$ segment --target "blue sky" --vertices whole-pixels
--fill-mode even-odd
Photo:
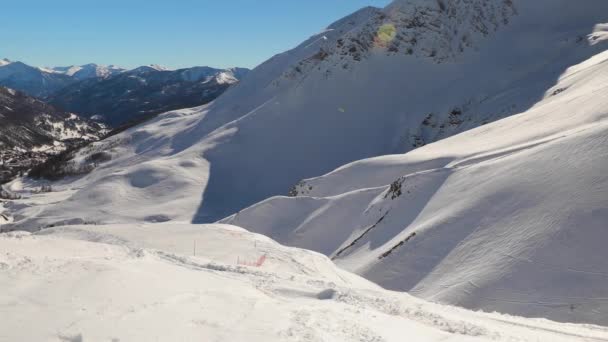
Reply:
[[[201,65],[223,67],[236,66],[253,67],[275,54],[289,49],[334,21],[362,7],[370,5],[384,7],[390,0],[161,0],[20,0],[3,2],[0,12],[0,31],[4,39],[0,47],[0,56],[38,66],[54,66],[90,63],[113,64],[129,67],[147,64],[159,64],[174,68]]]

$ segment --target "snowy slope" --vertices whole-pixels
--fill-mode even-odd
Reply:
[[[514,2],[517,13],[486,35],[468,27],[461,29],[471,35],[471,45],[460,52],[447,46],[436,46],[437,53],[425,55],[426,46],[443,38],[445,32],[435,33],[436,22],[451,21],[451,14],[434,10],[427,20],[410,29],[408,19],[416,14],[367,9],[339,22],[294,50],[278,56],[259,67],[242,83],[216,101],[197,128],[197,135],[205,136],[217,129],[233,134],[214,149],[205,153],[205,157],[211,164],[212,170],[196,221],[209,221],[231,213],[253,202],[275,194],[283,194],[299,179],[321,174],[350,161],[389,153],[404,152],[433,141],[527,109],[539,100],[567,67],[574,65],[605,49],[604,42],[589,46],[586,36],[592,32],[595,24],[606,21],[606,1],[586,1],[585,9],[570,9],[567,1]],[[411,31],[419,49],[409,55],[404,47],[392,53],[389,47],[373,45],[375,38],[369,38],[366,45],[362,40],[392,21],[399,30]],[[357,39],[368,49],[355,46],[357,53],[348,54]],[[240,193],[242,197],[226,200],[224,193]],[[461,22],[470,22],[466,19],[472,13],[459,13]],[[475,8],[480,2],[472,2],[463,9]],[[544,14],[547,7],[552,8],[550,17]],[[424,3],[433,8],[435,1]]]
[[[276,197],[257,204],[223,221],[271,236],[281,243],[319,251],[331,257],[341,266],[391,289],[405,290],[423,298],[463,306],[559,320],[608,324],[608,257],[603,246],[608,236],[608,156],[606,146],[608,134],[608,52],[604,52],[568,70],[534,107],[525,112],[418,149],[404,155],[395,155],[363,160],[344,166],[324,176],[303,181],[293,191],[294,198]]]
[[[91,173],[78,178],[69,178],[53,183],[53,193],[29,195],[31,190],[41,187],[41,182],[29,179],[17,180],[5,186],[9,189],[22,194],[24,198],[16,203],[6,203],[5,207],[9,208],[10,216],[19,218],[13,223],[21,229],[35,230],[51,225],[88,222],[105,223],[182,221],[189,222],[197,209],[201,188],[208,176],[208,163],[200,157],[202,151],[195,149],[183,149],[180,145],[180,136],[187,133],[200,119],[201,107],[165,113],[147,123],[88,146],[79,152],[74,161],[79,166],[91,165],[97,168]],[[100,153],[105,156],[98,163],[93,156]],[[16,228],[6,224],[0,228],[5,230]]]
[[[472,128],[465,134],[400,155],[363,160],[296,187],[299,198],[275,198],[242,211],[229,221],[268,235],[282,243],[308,247],[335,258],[340,265],[391,288],[412,290],[416,295],[475,308],[497,309],[532,316],[546,316],[559,320],[606,323],[606,274],[603,253],[575,255],[590,250],[588,242],[601,241],[604,213],[605,185],[602,143],[605,125],[606,39],[608,4],[605,0],[466,1],[399,1],[385,9],[366,8],[336,23],[298,47],[264,63],[215,102],[206,106],[170,112],[81,151],[74,162],[85,163],[100,152],[106,156],[89,175],[53,183],[53,193],[31,193],[43,184],[25,178],[6,185],[24,199],[3,203],[3,213],[12,221],[1,228],[35,230],[54,225],[92,223],[163,222],[207,222],[220,219],[272,195],[285,194],[301,179],[321,175],[349,162],[390,153],[401,153]],[[589,222],[589,240],[566,245],[567,228]],[[498,246],[489,236],[498,236],[505,253],[488,253]],[[407,188],[399,179],[405,175],[418,189]],[[549,282],[564,277],[562,287],[548,287]],[[542,254],[559,247],[564,257]],[[563,157],[576,155],[574,163]]]
[[[283,247],[269,239],[232,226],[154,225],[125,226],[87,226],[61,227],[35,235],[19,232],[0,235],[0,287],[1,341],[349,341],[403,341],[404,336],[417,341],[608,341],[608,330],[600,327],[559,324],[544,320],[530,320],[495,314],[475,313],[460,309],[427,303],[404,294],[389,292],[337,268],[326,258],[313,252]],[[239,265],[236,257],[257,259],[260,254],[267,257],[259,267]]]
[[[365,8],[339,21],[293,50],[274,57],[254,70],[242,81],[209,106],[193,111],[186,130],[165,122],[156,121],[122,136],[127,140],[137,131],[159,132],[159,144],[145,147],[147,161],[168,153],[206,165],[192,185],[197,186],[198,196],[187,200],[199,206],[188,219],[198,222],[214,221],[270,196],[284,194],[299,180],[320,175],[348,162],[380,155],[405,152],[434,141],[529,109],[551,89],[565,70],[606,49],[606,41],[601,39],[602,25],[593,36],[595,25],[608,21],[608,2],[601,0],[586,0],[582,6],[572,6],[570,1],[492,1],[490,6],[482,6],[480,1],[466,0],[460,6],[444,8],[434,1],[396,3],[384,10]],[[154,205],[155,199],[144,189],[134,189],[150,201],[140,202],[142,208]],[[447,43],[467,37],[461,50]],[[107,205],[92,198],[88,202],[93,209]],[[391,49],[392,42],[399,42],[398,52]],[[175,133],[169,137],[164,134],[165,129]],[[184,186],[190,195],[193,188]]]

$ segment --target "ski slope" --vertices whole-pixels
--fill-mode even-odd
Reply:
[[[305,250],[283,247],[268,238],[228,225],[129,225],[60,227],[35,234],[20,232],[0,234],[0,287],[1,341],[333,341],[403,341],[404,336],[420,341],[608,341],[607,328],[556,323],[545,320],[529,320],[497,314],[474,313],[465,310],[423,302],[406,294],[390,292],[337,268],[324,256]],[[268,257],[261,267],[236,265],[236,256],[255,258],[262,253]],[[196,256],[192,247],[197,242]]]

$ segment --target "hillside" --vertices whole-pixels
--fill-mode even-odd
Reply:
[[[71,146],[80,142],[97,140],[109,131],[105,125],[81,118],[74,114],[62,111],[35,98],[28,96],[21,92],[8,88],[0,87],[0,182],[3,182],[20,172],[26,171],[30,166],[43,161],[50,155],[62,151]]]
[[[274,197],[248,208],[222,221],[267,235],[284,244],[315,250],[330,256],[338,265],[361,275],[387,288],[406,291],[423,298],[475,309],[494,310],[570,322],[590,322],[608,326],[608,270],[603,245],[607,237],[608,154],[605,147],[608,142],[607,51],[567,70],[555,86],[547,90],[545,97],[528,111],[426,146],[406,154],[380,157],[358,161],[344,166],[323,176],[302,181],[292,191],[293,197]]]

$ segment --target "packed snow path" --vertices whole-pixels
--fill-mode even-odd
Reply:
[[[523,341],[608,341],[608,329],[594,326],[581,326],[518,318],[503,315],[478,313],[421,301],[406,294],[385,291],[361,278],[335,268],[328,258],[313,252],[281,246],[267,238],[227,225],[200,226],[192,225],[143,225],[60,227],[38,233],[13,232],[0,235],[0,315],[2,319],[0,341],[351,341]],[[237,257],[254,258],[264,254],[267,260],[259,267],[237,265]]]

